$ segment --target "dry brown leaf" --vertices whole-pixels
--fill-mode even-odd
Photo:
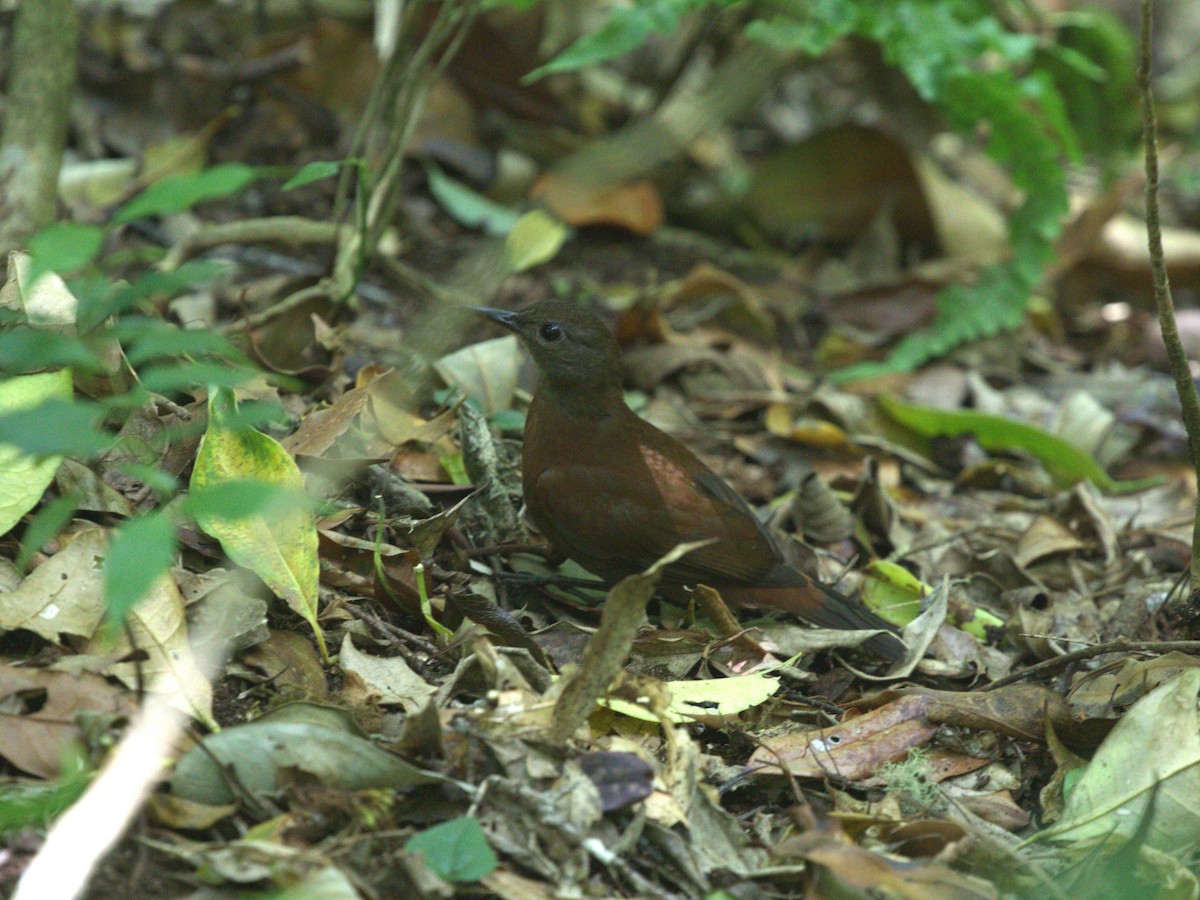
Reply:
[[[3,712],[4,725],[0,730],[0,757],[21,770],[43,778],[52,778],[59,774],[72,742],[82,741],[83,736],[76,718],[80,712],[123,717],[131,716],[135,708],[128,694],[100,676],[87,673],[79,674],[3,665],[0,669],[0,708]]]
[[[901,759],[911,750],[927,743],[939,727],[927,720],[926,713],[931,704],[927,699],[909,695],[830,728],[810,729],[784,736],[764,738],[745,766],[749,773],[778,774],[782,764],[793,776],[814,778],[835,777],[854,781],[873,775],[882,765]]]
[[[319,701],[325,700],[328,694],[326,680],[319,656],[312,643],[304,636],[294,632],[272,631],[268,639],[250,648],[241,655],[239,668],[243,676],[271,684],[287,699]]]
[[[28,630],[51,642],[57,642],[61,633],[90,639],[104,617],[102,564],[107,548],[107,534],[103,528],[87,527],[77,532],[66,545],[27,576],[15,590],[6,593],[0,592],[0,630],[23,629]]]
[[[297,430],[279,443],[292,455],[322,456],[352,427],[369,401],[369,388],[355,388],[345,393],[329,406],[312,412],[305,416]]]
[[[602,225],[622,228],[641,236],[649,236],[657,230],[663,219],[663,206],[657,190],[649,181],[640,180],[614,185],[592,185],[565,174],[551,171],[541,176],[534,184],[530,192],[531,198],[542,203],[566,224],[576,227]]]
[[[1013,554],[1014,562],[1023,569],[1036,561],[1052,555],[1066,553],[1084,549],[1087,545],[1067,527],[1049,516],[1039,515],[1030,526],[1021,534]]]
[[[115,653],[128,654],[136,650],[146,653],[145,661],[117,663],[105,671],[133,689],[145,687],[154,692],[165,695],[173,706],[211,727],[217,726],[212,715],[212,685],[198,665],[189,642],[183,598],[169,572],[156,581],[149,593],[126,617],[127,630],[117,639]],[[112,642],[102,636],[95,636],[88,642],[85,653],[114,652]]]

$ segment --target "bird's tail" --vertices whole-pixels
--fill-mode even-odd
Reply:
[[[897,628],[871,612],[858,602],[792,568],[781,566],[763,581],[761,586],[750,588],[738,588],[733,591],[721,590],[727,599],[739,604],[753,605],[789,612],[816,626],[838,630],[881,630],[885,632],[868,638],[861,646],[890,660],[896,661],[904,658],[908,647],[896,636]]]

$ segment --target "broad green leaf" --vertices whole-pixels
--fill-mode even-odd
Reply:
[[[81,497],[80,493],[71,493],[64,496],[57,497],[45,503],[33,517],[25,529],[15,564],[18,570],[24,571],[35,554],[41,551],[70,521],[78,508]]]
[[[517,212],[493,201],[446,175],[438,168],[432,165],[426,168],[430,191],[451,217],[464,226],[481,229],[489,235],[502,236],[511,232],[520,217]]]
[[[35,506],[52,480],[61,460],[61,455],[36,456],[10,442],[0,443],[0,534],[6,533],[30,510]],[[15,377],[0,381],[0,415],[28,411],[52,398],[69,404],[72,393],[71,371],[64,369],[57,372]],[[0,430],[0,441],[5,440]]]
[[[123,318],[114,325],[113,334],[123,343],[127,360],[136,368],[152,359],[182,356],[217,355],[226,358],[240,356],[225,337],[205,329],[185,330],[163,320],[146,317],[131,316]]]
[[[1139,490],[1160,483],[1160,479],[1151,478],[1128,481],[1113,480],[1092,457],[1064,440],[1036,426],[1000,416],[965,410],[948,410],[906,404],[882,394],[878,399],[881,409],[892,419],[924,437],[972,435],[984,449],[1005,451],[1020,449],[1039,459],[1056,482],[1066,487],[1085,479],[1106,492],[1117,493]]]
[[[69,366],[91,372],[104,372],[107,368],[101,358],[77,337],[56,330],[26,326],[19,326],[0,333],[0,373],[14,374]]]
[[[112,220],[120,225],[142,217],[171,214],[187,210],[202,202],[223,198],[239,193],[260,177],[260,171],[255,167],[238,163],[227,163],[214,166],[198,173],[169,175],[156,182],[117,211]]]
[[[40,456],[67,455],[86,457],[105,451],[114,443],[116,437],[99,428],[98,423],[104,412],[103,407],[93,402],[64,400],[59,397],[51,397],[30,408],[17,408],[9,412],[0,411],[0,443],[15,446],[26,453]],[[57,376],[69,370],[41,375],[20,376],[21,379]]]
[[[156,511],[128,519],[114,532],[104,564],[105,598],[109,620],[118,624],[124,621],[130,610],[145,598],[159,578],[170,568],[177,554],[177,543],[172,522],[164,512]]]
[[[152,270],[141,272],[126,287],[127,300],[125,305],[131,305],[140,298],[172,296],[193,286],[207,284],[230,269],[230,265],[227,261],[215,260],[191,260],[170,271]]]
[[[569,230],[565,225],[542,210],[533,210],[523,215],[517,220],[505,241],[505,257],[510,272],[519,273],[545,263],[555,256],[569,235]]]
[[[201,508],[196,520],[204,531],[219,540],[232,561],[256,573],[282,600],[311,624],[323,659],[329,656],[318,620],[318,539],[314,517],[308,509],[292,506],[258,515],[231,517],[209,508]],[[235,421],[236,407],[231,391],[221,389],[213,392],[209,404],[209,424],[199,449],[190,484],[191,493],[198,494],[233,481],[256,480],[288,491],[303,492],[303,478],[293,459],[277,441]]]
[[[148,367],[140,372],[140,381],[143,388],[153,393],[167,394],[191,388],[198,388],[207,385],[213,387],[232,388],[249,380],[258,374],[248,369],[239,369],[212,362],[192,362],[190,363],[170,363],[159,366]]]
[[[302,722],[261,720],[219,731],[204,738],[203,746],[192,747],[180,760],[171,779],[172,793],[189,800],[216,806],[236,799],[229,786],[229,780],[223,769],[233,772],[241,785],[254,794],[272,794],[280,790],[280,773],[296,770],[305,772],[327,787],[349,791],[373,788],[407,789],[444,780],[436,774],[419,769],[399,757],[385,751],[358,735],[312,723]]]
[[[921,613],[922,599],[933,594],[934,588],[924,583],[901,565],[889,560],[876,560],[865,566],[862,599],[865,605],[882,618],[895,625],[906,626]],[[982,642],[986,640],[988,630],[1002,628],[1005,622],[988,610],[963,602],[956,605],[951,618],[956,625]]]
[[[193,491],[185,500],[183,509],[196,520],[217,517],[233,521],[273,515],[288,507],[311,509],[311,504],[306,495],[290,487],[253,479],[234,479],[208,485],[202,490]]]
[[[62,222],[45,227],[30,237],[28,250],[32,260],[30,281],[34,283],[41,274],[49,272],[65,275],[83,268],[93,262],[100,252],[105,238],[105,231],[99,227],[76,223]]]
[[[452,883],[478,881],[493,872],[498,864],[497,857],[488,843],[483,829],[474,817],[464,816],[439,824],[413,836],[404,847],[406,853],[422,853],[426,865],[443,879]]]
[[[282,190],[286,191],[295,189],[337,175],[342,164],[337,161],[313,161],[305,165],[282,186]]]
[[[1058,822],[1035,838],[1082,843],[1116,833],[1129,840],[1137,836],[1139,841],[1171,855],[1193,852],[1200,829],[1200,814],[1196,807],[1196,797],[1200,795],[1200,716],[1197,712],[1197,695],[1200,690],[1200,670],[1190,668],[1137,701],[1120,719],[1102,743],[1070,793]],[[1144,816],[1150,816],[1145,833],[1141,832]]]

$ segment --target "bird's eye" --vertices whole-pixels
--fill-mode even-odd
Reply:
[[[562,338],[563,334],[561,326],[555,322],[545,322],[540,326],[539,335],[542,340],[549,342],[557,341]]]

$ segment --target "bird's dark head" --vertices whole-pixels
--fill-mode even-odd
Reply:
[[[598,317],[579,306],[561,301],[543,301],[516,312],[477,307],[471,308],[516,333],[529,350],[546,383],[559,392],[574,392],[619,389],[619,348],[615,339]]]

